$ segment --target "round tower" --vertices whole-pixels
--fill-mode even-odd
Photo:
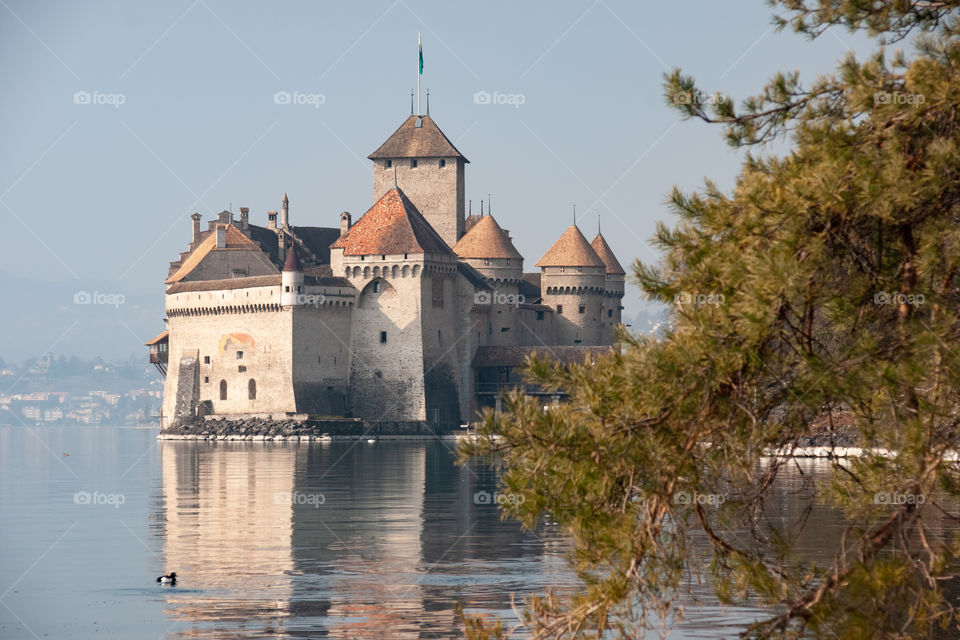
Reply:
[[[535,265],[541,268],[541,295],[543,304],[553,307],[555,312],[554,320],[555,342],[561,345],[603,345],[603,334],[602,319],[606,274],[605,264],[588,242],[576,225],[571,225]]]
[[[626,273],[600,231],[590,245],[605,264],[605,288],[604,299],[601,317],[602,331],[602,339],[604,344],[614,344],[616,340],[616,329],[622,322],[622,301],[625,291],[625,279]]]
[[[281,275],[281,307],[303,306],[304,298],[303,294],[304,274],[297,255],[296,246],[294,242],[289,248],[284,266]]]
[[[495,287],[502,284],[514,288],[523,277],[523,257],[514,246],[507,232],[500,227],[492,216],[487,215],[480,218],[456,244],[453,249],[460,259],[476,269]]]

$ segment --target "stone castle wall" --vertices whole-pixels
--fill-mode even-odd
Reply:
[[[416,167],[411,166],[414,159],[405,158],[390,160],[374,160],[373,197],[374,203],[397,184],[449,246],[453,246],[464,233],[464,201],[465,184],[463,159],[416,158]],[[445,160],[445,166],[440,166],[441,160]]]

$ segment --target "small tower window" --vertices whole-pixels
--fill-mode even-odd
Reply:
[[[236,354],[236,359],[241,360],[239,359],[243,359],[243,351],[237,351]]]
[[[410,167],[413,168],[417,168],[418,164],[418,160],[416,159],[411,159],[410,163]]]
[[[257,392],[256,383],[255,379],[250,379],[248,382],[248,400],[255,400]]]
[[[444,168],[446,165],[446,160],[444,159],[440,159],[439,162],[439,166],[440,168]]]
[[[221,380],[219,384],[219,392],[220,400],[224,401],[227,400],[227,383],[225,380]]]
[[[239,365],[238,368],[238,372],[245,372],[247,371],[247,367],[244,365]]]
[[[612,318],[612,309],[611,309],[609,310],[608,311],[608,318]]]
[[[210,356],[204,356],[204,364],[210,364]]]
[[[579,314],[584,314],[585,312],[585,307],[584,305],[580,305],[579,308]]]
[[[381,284],[378,280],[373,283],[373,292],[376,293],[380,293],[381,289]]]
[[[557,313],[559,314],[563,314],[563,306],[561,305],[557,305]]]
[[[559,270],[560,268],[560,273],[564,273],[565,271],[565,267],[560,267]]]
[[[582,267],[577,267],[577,269],[578,273],[582,273]]]
[[[204,383],[209,383],[209,376],[205,376],[204,379]]]
[[[392,160],[386,160],[385,163],[385,167],[388,168],[392,168],[393,165]]]
[[[387,342],[387,332],[385,331],[381,331],[380,334],[380,343],[382,344],[386,344]]]

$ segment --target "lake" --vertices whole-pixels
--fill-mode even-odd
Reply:
[[[496,505],[496,474],[481,464],[455,466],[452,441],[380,440],[294,443],[156,441],[157,429],[109,427],[0,427],[0,636],[4,638],[301,638],[449,638],[462,636],[455,605],[517,625],[510,599],[551,588],[565,593],[577,587],[564,559],[569,546],[558,526],[548,522],[528,533],[514,522],[501,520]],[[687,618],[672,630],[671,639],[731,637],[759,612],[750,608],[721,606],[700,587],[703,603],[687,603]],[[838,515],[824,511],[808,545],[816,553],[818,532],[843,524]],[[154,578],[174,570],[180,576],[175,587],[157,585]]]

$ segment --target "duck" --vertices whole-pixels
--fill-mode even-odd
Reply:
[[[157,583],[166,584],[176,584],[176,572],[172,572],[168,575],[164,575],[157,578],[156,581]]]

